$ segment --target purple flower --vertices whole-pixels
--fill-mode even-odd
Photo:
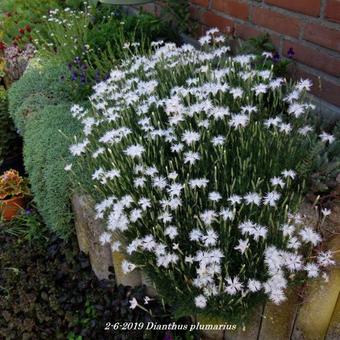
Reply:
[[[296,54],[295,53],[292,47],[290,47],[287,52],[288,59],[289,58],[294,58],[292,57]]]
[[[273,62],[277,62],[280,61],[280,56],[278,52],[275,52],[274,56],[273,54],[273,60],[272,58]]]
[[[164,336],[163,340],[174,340],[174,339],[171,333],[170,332],[166,332],[165,336]]]

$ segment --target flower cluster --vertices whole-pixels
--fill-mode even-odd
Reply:
[[[85,57],[91,49],[87,44],[86,36],[92,17],[92,7],[85,5],[83,10],[78,11],[67,8],[61,10],[57,8],[49,11],[49,16],[42,16],[47,22],[48,37],[45,36],[37,32],[36,36],[35,43],[41,46],[42,50],[46,53],[54,55],[57,51],[59,58],[67,60],[69,62],[74,59],[75,56]]]
[[[22,177],[19,175],[18,171],[12,169],[7,171],[2,175],[0,177],[0,200],[8,199],[17,196],[24,195],[28,193],[27,181]]]
[[[321,237],[296,214],[302,195],[303,178],[298,172],[298,165],[316,143],[332,143],[333,137],[322,132],[319,139],[308,124],[308,113],[313,109],[312,105],[303,101],[304,94],[312,85],[308,79],[292,85],[282,78],[274,78],[270,68],[254,69],[255,54],[230,57],[215,29],[199,40],[204,48],[197,50],[188,44],[178,48],[173,44],[154,43],[154,53],[147,56],[133,56],[111,72],[109,79],[94,86],[94,93],[91,97],[92,111],[76,105],[72,108],[72,115],[80,120],[84,127],[83,139],[70,146],[70,151],[90,174],[92,183],[90,193],[99,200],[95,208],[97,217],[106,221],[107,231],[101,235],[101,243],[111,243],[113,251],[125,251],[131,258],[123,263],[123,271],[127,273],[141,267],[154,281],[160,294],[182,311],[190,313],[194,310],[229,316],[247,314],[253,305],[269,297],[275,304],[285,300],[285,290],[291,280],[317,276],[332,262],[330,253],[315,254],[313,248],[321,243]],[[125,237],[125,242],[117,241],[117,233]],[[72,170],[69,163],[65,170]]]
[[[27,24],[27,25],[18,29],[18,33],[14,38],[12,42],[12,43],[14,46],[18,46],[22,48],[24,48],[27,44],[31,44],[33,40],[32,35],[32,30],[31,26]]]
[[[18,80],[22,75],[26,69],[28,65],[30,59],[34,56],[36,51],[34,45],[27,43],[22,49],[16,45],[10,46],[6,48],[4,53],[4,57],[6,68],[6,73],[12,81]]]

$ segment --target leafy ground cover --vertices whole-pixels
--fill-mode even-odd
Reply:
[[[91,270],[88,257],[79,251],[75,236],[65,241],[50,233],[34,210],[27,210],[22,216],[10,224],[1,224],[0,231],[0,242],[2,246],[0,257],[0,303],[1,307],[0,328],[0,338],[13,339],[120,339],[194,339],[194,334],[190,333],[191,337],[181,334],[167,334],[163,332],[112,330],[104,330],[109,321],[113,326],[116,322],[133,322],[146,324],[152,322],[161,324],[172,322],[170,310],[164,308],[159,301],[151,300],[145,305],[147,312],[139,308],[131,309],[130,301],[134,298],[143,306],[146,298],[145,287],[141,286],[134,289],[122,286],[117,287],[114,283],[114,274],[109,280],[99,281]],[[181,324],[188,321],[182,319]]]

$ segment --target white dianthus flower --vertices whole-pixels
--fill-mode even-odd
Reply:
[[[123,260],[122,263],[122,270],[124,274],[127,274],[133,271],[136,267],[137,266],[132,263],[126,260]]]
[[[227,278],[226,281],[226,285],[225,290],[228,294],[233,295],[234,295],[242,290],[243,286],[242,281],[241,283],[239,279],[236,275],[234,278]]]
[[[220,136],[215,136],[217,137],[213,137],[212,140],[212,144],[215,146],[219,146],[224,144],[225,138],[226,137]]]
[[[235,216],[234,212],[229,209],[225,208],[223,208],[219,213],[219,214],[222,218],[225,221],[229,220],[233,220]]]
[[[164,235],[169,236],[170,239],[174,239],[178,234],[178,231],[176,227],[174,226],[170,226],[166,228],[164,232]]]
[[[331,251],[328,251],[324,252],[320,252],[317,258],[317,262],[318,262],[320,266],[325,267],[336,264],[335,263],[335,262],[332,258],[332,253]]]
[[[296,118],[300,117],[305,111],[305,106],[303,104],[297,103],[291,103],[288,108],[288,112],[289,114],[293,114]]]
[[[212,38],[210,35],[206,35],[206,36],[201,37],[199,40],[200,45],[203,46],[209,44],[211,42]]]
[[[135,222],[142,217],[142,210],[140,209],[134,209],[132,210],[131,210],[130,214],[130,218],[131,222]]]
[[[250,292],[257,292],[261,290],[262,289],[262,285],[260,281],[253,279],[249,279],[247,285]]]
[[[309,132],[313,131],[313,128],[309,126],[305,126],[303,127],[298,129],[298,133],[304,136],[306,136]]]
[[[189,237],[190,241],[200,241],[203,235],[201,231],[197,229],[194,229],[190,232]]]
[[[67,164],[66,166],[65,164],[64,170],[67,171],[71,171],[72,167],[72,164]]]
[[[235,195],[231,195],[228,199],[228,200],[232,205],[239,204],[241,203],[242,199],[242,197],[238,195],[234,194]]]
[[[153,180],[153,187],[161,190],[165,188],[167,185],[167,181],[165,177],[160,176],[158,177],[154,177]]]
[[[282,174],[284,178],[289,178],[294,179],[296,176],[296,172],[292,170],[284,170],[283,169]]]
[[[188,164],[193,165],[193,164],[197,162],[196,161],[200,160],[200,156],[199,153],[190,151],[189,151],[184,154],[184,163],[190,163]]]
[[[321,209],[321,212],[324,217],[329,216],[330,215],[332,211],[329,209],[323,208],[325,209]]]
[[[172,183],[168,188],[167,190],[169,194],[171,197],[180,196],[182,191],[184,187],[182,184],[178,183]]]
[[[332,135],[325,132],[322,132],[319,136],[323,142],[327,142],[331,144],[332,143],[335,141],[335,137]]]
[[[259,94],[264,94],[266,93],[268,88],[266,84],[259,84],[253,87],[253,91],[254,91],[256,96],[261,95]]]
[[[196,307],[203,309],[204,308],[207,306],[207,299],[202,295],[198,295],[200,296],[195,297],[195,303]]]
[[[184,147],[184,145],[180,143],[179,144],[175,144],[171,146],[171,151],[174,152],[179,153]]]
[[[274,207],[277,205],[277,201],[280,199],[281,195],[281,194],[275,191],[273,191],[268,193],[264,196],[263,201],[264,205],[268,205]]]
[[[183,135],[182,136],[182,141],[186,143],[188,145],[194,144],[194,143],[199,141],[200,139],[200,134],[198,132],[192,131],[187,131],[189,130],[185,131]]]
[[[114,252],[119,251],[119,250],[121,246],[121,242],[120,241],[116,241],[112,243],[111,248],[112,252]]]
[[[245,203],[249,205],[250,204],[260,205],[261,201],[261,196],[255,192],[250,192],[243,197],[245,201]]]
[[[304,227],[304,228],[300,230],[299,234],[304,242],[309,243],[310,243],[315,246],[320,242],[321,242],[321,236],[312,229],[313,228],[308,227]]]
[[[271,184],[274,186],[281,186],[279,187],[283,188],[285,184],[283,180],[279,177],[274,177],[270,179]]]
[[[134,186],[137,188],[143,187],[146,181],[146,178],[144,177],[138,177],[134,179]]]
[[[217,192],[210,192],[208,196],[209,200],[214,201],[212,202],[217,202],[221,200],[222,198],[222,196]]]
[[[232,94],[234,99],[241,98],[243,96],[244,90],[243,92],[242,88],[238,87],[236,88],[232,88],[230,89],[230,93]]]
[[[206,235],[203,235],[202,238],[201,238],[205,246],[212,246],[216,245],[218,237],[217,233],[212,229],[210,229],[206,231]]]
[[[215,211],[213,210],[205,210],[204,212],[200,214],[200,217],[204,224],[208,225],[208,226],[212,224],[212,222],[216,219],[217,215]]]
[[[191,179],[189,182],[189,186],[194,189],[195,188],[206,188],[208,183],[209,183],[209,180],[204,178],[199,178],[201,179]]]
[[[157,175],[158,171],[156,167],[149,167],[145,169],[145,175],[146,175],[153,177],[156,173]]]
[[[228,123],[231,127],[239,128],[240,127],[244,127],[248,125],[249,121],[249,116],[245,114],[237,114],[232,116]]]
[[[310,278],[314,278],[318,277],[319,273],[319,267],[314,263],[307,263],[304,268],[307,272],[308,277]]]
[[[132,145],[128,147],[128,148],[124,150],[124,152],[127,156],[140,158],[145,150],[145,149],[142,145],[138,144],[134,145]]]
[[[249,245],[249,241],[248,239],[244,240],[240,239],[238,245],[234,247],[235,250],[239,250],[241,254],[244,254],[247,249],[248,249]]]
[[[151,200],[147,198],[143,197],[138,201],[139,206],[140,205],[142,209],[143,210],[145,211],[146,209],[151,207]]]
[[[89,143],[89,140],[84,140],[84,141],[77,144],[74,144],[70,146],[70,151],[73,156],[79,156],[86,151],[86,147]]]
[[[111,235],[107,232],[103,232],[100,237],[99,240],[102,245],[104,245],[111,242]]]
[[[130,301],[129,299],[130,306],[130,310],[131,308],[132,310],[136,308],[138,305],[138,300],[137,302],[136,298],[133,297]]]

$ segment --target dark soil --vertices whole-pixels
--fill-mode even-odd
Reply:
[[[144,306],[145,287],[139,287],[135,289],[121,286],[117,287],[114,282],[114,274],[108,281],[98,281],[91,269],[88,257],[79,251],[75,237],[68,241],[64,241],[47,232],[39,239],[31,242],[17,235],[9,235],[7,228],[12,228],[0,223],[0,339],[130,339],[194,339],[194,334],[173,334],[160,331],[138,331],[114,330],[112,325],[108,331],[104,328],[109,324],[132,322],[147,324],[146,322],[169,323],[174,321],[169,311],[164,309],[161,303],[157,301],[151,301]],[[153,316],[139,308],[130,309],[130,301],[132,297],[136,298],[140,304],[152,311]],[[189,320],[179,320],[182,325]]]

